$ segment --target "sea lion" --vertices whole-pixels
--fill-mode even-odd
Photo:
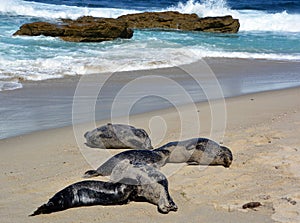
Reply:
[[[29,216],[33,216],[41,214],[48,214],[54,212],[60,211],[75,207],[98,205],[120,205],[125,204],[131,201],[146,201],[158,206],[158,210],[162,213],[167,213],[171,211],[177,211],[178,208],[170,196],[168,190],[168,181],[164,175],[154,168],[143,164],[138,164],[132,165],[129,160],[123,160],[117,164],[112,173],[111,179],[118,182],[88,181],[81,181],[68,186],[57,193],[45,204],[41,206]]]
[[[128,150],[117,154],[112,157],[105,162],[99,167],[98,166],[97,170],[92,170],[86,171],[83,177],[88,178],[98,176],[109,176],[112,172],[115,166],[121,161],[127,159],[131,161],[133,163],[143,163],[158,168],[166,164],[166,159],[167,159],[170,153],[170,151],[161,149],[161,150],[154,151],[150,150]]]
[[[113,124],[109,123],[106,125],[104,125],[91,131],[85,132],[84,136],[86,139],[86,145],[93,148],[114,149],[142,149],[149,150],[153,149],[150,138],[149,137],[145,130],[136,128],[132,126],[128,125],[120,124]]]
[[[170,142],[158,148],[153,150],[154,151],[166,150],[170,151],[170,155],[166,161],[166,163],[186,163],[192,165],[192,164],[197,165],[221,165],[227,168],[231,165],[233,158],[232,153],[229,148],[220,145],[212,140],[205,138],[194,138],[183,141]]]
[[[177,211],[178,208],[171,197],[168,190],[168,181],[165,175],[152,166],[146,165],[143,163],[132,163],[127,159],[119,162],[116,166],[112,172],[110,176],[110,180],[114,182],[118,182],[126,184],[137,185],[137,187],[131,197],[135,201],[143,199],[153,204],[157,205],[159,212],[163,213],[167,213],[171,211]]]

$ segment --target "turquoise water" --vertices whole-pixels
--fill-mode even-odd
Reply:
[[[156,0],[142,0],[128,1],[112,0],[108,1],[92,0],[1,0],[0,9],[0,139],[40,130],[70,125],[74,124],[72,118],[74,95],[77,83],[72,79],[60,79],[41,82],[42,80],[74,76],[85,77],[90,74],[97,73],[100,80],[103,72],[128,71],[138,70],[133,74],[124,72],[118,73],[116,80],[108,83],[112,86],[102,93],[103,99],[98,102],[94,110],[96,120],[102,120],[111,117],[111,105],[123,84],[141,75],[139,70],[179,66],[203,59],[212,67],[225,98],[244,94],[300,86],[300,0],[272,0],[268,1],[256,0],[204,0],[200,1]],[[175,10],[184,13],[197,13],[200,17],[211,16],[232,15],[240,21],[240,31],[236,34],[221,34],[158,30],[134,30],[134,38],[127,40],[117,40],[99,43],[75,43],[65,42],[57,38],[43,37],[22,37],[13,35],[23,23],[38,21],[56,22],[60,18],[77,18],[84,15],[116,18],[121,15],[146,11],[165,11]],[[187,76],[178,71],[160,69],[143,72],[147,75],[152,73],[175,80],[184,87],[195,102],[208,100],[207,94]],[[131,113],[134,114],[173,106],[169,102],[159,97],[150,97],[140,101],[132,107]],[[173,85],[167,86],[158,81],[155,85],[149,83],[143,86],[138,95],[146,89],[162,90],[171,97],[176,98],[176,102],[183,103],[181,96]],[[209,87],[214,94],[216,84],[211,77],[202,79],[201,87]],[[131,102],[132,95],[124,95],[124,104]],[[78,122],[89,122],[80,113]],[[93,99],[86,97],[81,97],[84,102]],[[126,115],[121,108],[119,115]]]
[[[250,7],[248,1],[228,1],[218,0],[194,1],[122,1],[118,5],[116,1],[75,1],[41,1],[3,0],[0,5],[0,90],[7,90],[23,87],[19,80],[32,80],[36,81],[55,78],[61,78],[67,75],[71,76],[105,72],[113,72],[117,70],[137,70],[176,66],[190,63],[202,58],[218,57],[227,58],[243,58],[294,61],[300,61],[300,15],[298,9],[298,1],[289,1],[288,5],[284,0],[278,1],[273,0],[271,5],[257,0],[252,2]],[[214,34],[210,33],[151,30],[135,30],[134,37],[129,40],[120,40],[98,43],[68,43],[56,38],[44,37],[20,37],[11,35],[24,23],[36,21],[55,21],[60,18],[77,18],[84,15],[88,15],[108,17],[117,17],[124,14],[146,11],[165,11],[168,10],[175,10],[185,13],[196,13],[200,16],[215,16],[231,14],[234,18],[238,18],[241,24],[240,32],[236,34]]]

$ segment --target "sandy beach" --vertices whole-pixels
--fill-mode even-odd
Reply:
[[[227,169],[217,166],[208,167],[168,164],[161,170],[168,175],[170,193],[179,208],[177,212],[172,212],[166,215],[160,214],[153,204],[132,202],[126,205],[118,206],[99,206],[75,208],[47,215],[28,217],[37,207],[44,203],[58,191],[70,184],[82,180],[81,175],[93,165],[99,164],[103,161],[89,159],[89,153],[96,154],[104,159],[110,154],[106,151],[88,148],[83,143],[83,134],[91,125],[79,125],[74,127],[77,134],[73,132],[73,126],[42,131],[7,139],[0,140],[0,165],[1,171],[0,214],[1,222],[126,222],[287,222],[300,222],[300,195],[299,191],[300,179],[300,153],[299,149],[300,141],[300,87],[282,90],[245,95],[226,99],[226,129],[216,128],[211,134],[211,112],[209,104],[204,102],[197,104],[201,126],[201,136],[194,134],[185,130],[180,137],[184,139],[195,137],[209,137],[227,146],[232,150],[234,158],[232,165]],[[130,124],[144,128],[150,133],[154,145],[158,146],[170,141],[177,140],[180,134],[181,128],[178,118],[178,112],[174,109],[164,109],[130,117]],[[242,205],[251,201],[261,202],[262,206],[254,210],[242,209]],[[192,110],[192,105],[183,106],[180,110],[187,118]],[[185,128],[193,128],[194,121],[190,115],[191,119],[185,122]],[[165,125],[164,132],[155,134],[160,128]],[[99,176],[98,180],[108,180]],[[221,102],[213,100],[212,104]],[[81,132],[82,138],[77,137]],[[125,121],[120,118],[119,122]],[[103,121],[97,125],[107,122]]]
[[[138,1],[102,0],[1,0],[0,9],[0,223],[71,223],[110,222],[177,223],[300,223],[300,13],[300,0],[253,1],[243,0],[142,0]],[[192,165],[196,163],[168,163],[159,169],[168,179],[168,190],[176,205],[164,206],[161,199],[158,206],[145,202],[132,201],[122,205],[98,205],[72,208],[54,213],[32,216],[39,207],[46,203],[58,192],[70,185],[87,180],[110,181],[109,177],[84,178],[84,173],[91,174],[108,159],[125,150],[113,148],[109,150],[89,147],[84,136],[86,132],[107,124],[126,124],[143,129],[148,133],[154,150],[168,143],[196,138],[208,138],[229,149],[226,154],[217,155],[227,168],[220,165]],[[117,194],[126,198],[127,189],[137,190],[128,195],[128,201],[146,191],[158,198],[157,191],[129,185],[120,185],[122,192]],[[92,197],[110,191],[111,187],[96,191],[82,190],[73,196],[85,201]],[[109,201],[115,202],[116,193],[110,193]],[[158,211],[175,210],[177,205],[178,210],[163,214]],[[173,153],[169,159],[181,157]],[[159,184],[166,186],[166,182],[160,179]],[[129,139],[130,143],[137,144],[135,139]],[[93,185],[112,185],[98,182]],[[204,149],[197,144],[197,152]],[[249,208],[248,203],[259,204]],[[231,164],[230,150],[234,156]],[[160,199],[165,193],[160,190]],[[153,173],[147,169],[147,175]]]

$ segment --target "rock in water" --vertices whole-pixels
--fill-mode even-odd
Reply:
[[[114,19],[106,18],[96,18],[89,16],[85,16],[76,20],[64,19],[61,23],[57,24],[53,24],[46,22],[37,22],[25,24],[21,26],[19,30],[12,35],[20,35],[37,36],[41,35],[55,37],[59,37],[65,41],[80,42],[99,42],[112,40],[118,38],[131,38],[133,35],[133,30],[129,28],[125,22]]]
[[[99,18],[90,16],[86,16],[76,19],[78,20],[62,19],[58,24],[53,24],[46,22],[35,22],[22,25],[18,31],[12,35],[18,35],[37,36],[41,35],[55,37],[59,37],[65,41],[80,42],[97,42],[113,40],[117,38],[124,38],[128,39],[133,36],[133,32],[132,28],[147,29],[170,29],[190,31],[216,32],[221,33],[234,33],[238,32],[240,25],[238,19],[233,19],[232,16],[212,17],[201,18],[194,14],[184,14],[172,11],[165,12],[148,12],[124,15],[116,19],[110,18]]]
[[[141,29],[150,28],[175,29],[189,31],[217,32],[222,33],[234,33],[238,32],[240,25],[238,19],[233,19],[232,16],[211,17],[201,18],[194,14],[184,14],[174,11],[168,11],[166,12],[148,12],[133,14],[124,15],[119,17],[118,20],[126,21],[126,22],[130,28],[137,28]]]

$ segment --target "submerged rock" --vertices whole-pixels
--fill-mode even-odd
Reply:
[[[133,35],[133,28],[146,29],[170,29],[190,31],[216,32],[223,33],[237,33],[240,25],[238,19],[233,19],[232,16],[212,17],[200,18],[195,14],[184,14],[172,11],[166,12],[146,12],[121,16],[116,19],[110,18],[100,18],[89,16],[80,17],[76,20],[66,19],[62,19],[59,23],[55,24],[44,22],[35,22],[22,25],[18,31],[12,35],[18,35],[37,36],[41,35],[55,37],[59,37],[65,41],[80,42],[97,42],[113,40],[117,38],[131,38]]]

